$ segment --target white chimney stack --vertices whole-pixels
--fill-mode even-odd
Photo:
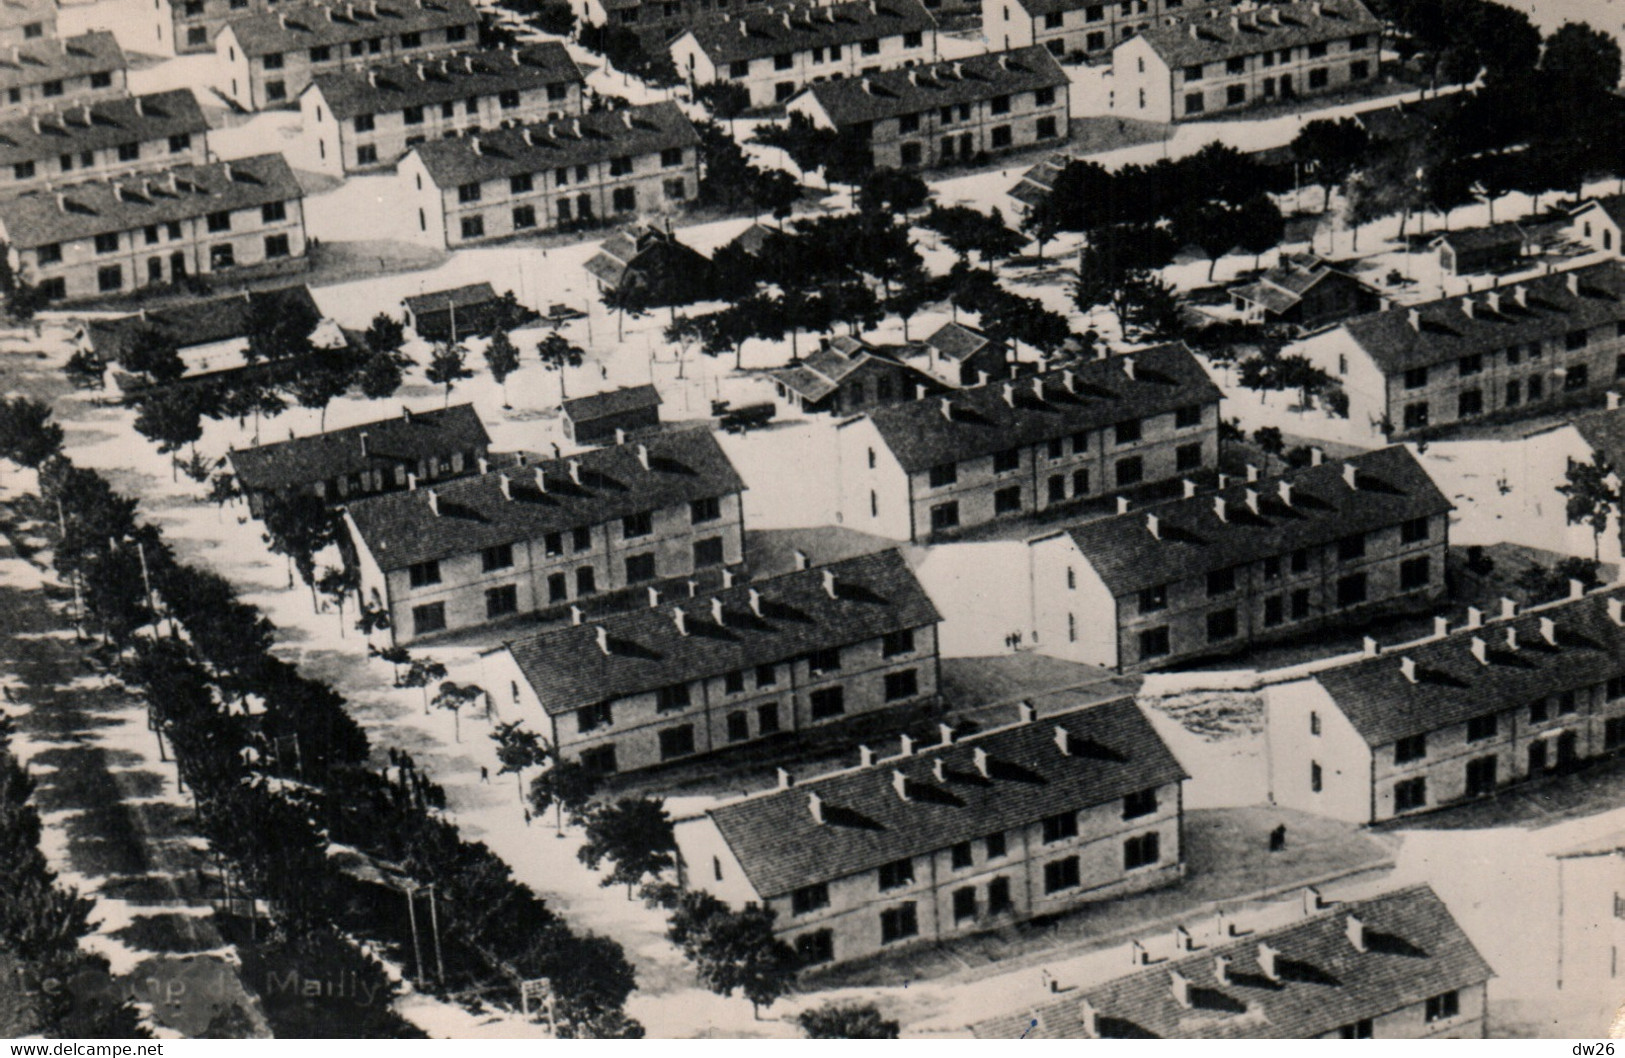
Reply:
[[[946,776],[945,763],[941,758],[934,758],[932,764],[932,772],[934,780],[940,784],[946,784],[947,780]]]
[[[1324,907],[1319,890],[1312,886],[1307,886],[1302,893],[1304,915],[1309,916],[1317,913]]]
[[[649,453],[646,445],[640,444],[636,448],[637,457],[640,465],[646,471],[650,469]]]
[[[952,746],[955,742],[955,732],[951,725],[944,723],[939,723],[939,744],[943,747]]]
[[[1465,628],[1469,630],[1476,629],[1482,627],[1483,621],[1483,613],[1479,608],[1470,606],[1467,609]]]
[[[1311,466],[1320,466],[1324,461],[1324,450],[1318,446],[1312,446],[1310,450]]]
[[[795,563],[795,568],[799,571],[804,571],[810,569],[810,561],[809,557],[805,551],[798,549],[793,552]]]
[[[1539,626],[1541,636],[1546,643],[1551,646],[1557,646],[1557,631],[1555,623],[1550,617],[1541,617]]]
[[[832,570],[825,568],[822,572],[822,579],[823,589],[825,593],[830,599],[838,599],[836,576]]]
[[[1487,643],[1481,638],[1476,636],[1471,638],[1470,643],[1471,653],[1480,666],[1487,666],[1489,663],[1487,652]]]
[[[719,626],[725,626],[725,612],[723,602],[718,598],[713,597],[711,600],[711,613],[713,622]]]
[[[652,586],[647,589],[647,596],[650,609],[658,609],[661,601],[661,592]]]
[[[606,628],[600,625],[595,627],[595,634],[598,647],[603,654],[607,656],[611,653],[608,636],[608,632]]]
[[[1189,1009],[1192,1005],[1190,994],[1190,982],[1185,976],[1176,970],[1169,970],[1169,976],[1171,989],[1174,1000],[1180,1007]]]
[[[762,616],[762,598],[760,592],[755,587],[748,589],[748,598],[751,611],[758,618]]]
[[[1287,481],[1281,481],[1278,485],[1278,495],[1282,504],[1290,508],[1292,506],[1293,490],[1292,484]]]
[[[863,768],[871,767],[874,763],[876,758],[875,751],[869,746],[860,744],[858,748],[859,754],[859,766]]]
[[[1505,641],[1506,648],[1510,651],[1515,652],[1519,650],[1519,643],[1518,634],[1516,626],[1510,625],[1506,628]]]
[[[672,613],[674,623],[679,635],[685,637],[689,635],[686,612],[680,607],[674,607]]]
[[[1449,621],[1447,617],[1443,616],[1435,616],[1434,623],[1433,638],[1438,639],[1445,638],[1449,633]]]
[[[1372,636],[1364,636],[1362,642],[1362,655],[1366,658],[1373,658],[1379,656],[1381,652],[1381,646]]]
[[[1160,523],[1158,517],[1154,514],[1148,513],[1146,517],[1146,525],[1149,532],[1155,539],[1161,540],[1160,529]]]
[[[439,504],[437,491],[431,488],[427,492],[428,505],[432,513],[437,517],[441,515]]]
[[[1197,486],[1195,482],[1189,479],[1182,479],[1182,498],[1187,500],[1195,497],[1197,490]]]
[[[1400,658],[1400,666],[1403,677],[1411,684],[1416,684],[1418,680],[1416,665],[1413,659],[1407,656]]]
[[[988,778],[990,770],[989,756],[983,747],[978,746],[973,749],[973,764],[979,774],[984,778]]]
[[[1131,504],[1128,498],[1119,495],[1116,499],[1116,510],[1119,515],[1125,514],[1129,512]]]
[[[1500,600],[1500,617],[1504,620],[1509,620],[1515,618],[1518,613],[1518,606],[1515,600],[1504,596]]]
[[[579,460],[572,459],[567,462],[567,467],[572,483],[578,486],[581,484],[581,465]]]
[[[1358,490],[1358,472],[1357,468],[1354,464],[1345,462],[1342,467],[1342,478],[1349,489],[1354,490]]]
[[[891,785],[899,800],[906,802],[911,800],[908,790],[908,780],[904,773],[894,768],[891,773]]]
[[[1018,703],[1018,721],[1021,723],[1033,723],[1036,719],[1036,709],[1030,701],[1024,700]]]
[[[825,825],[825,818],[822,798],[816,792],[810,792],[808,796],[808,804],[809,810],[816,824],[821,825]]]
[[[1616,597],[1608,599],[1606,603],[1607,611],[1610,620],[1618,626],[1625,626],[1625,600]]]
[[[583,618],[583,612],[578,605],[572,604],[569,609],[571,626],[581,626]]]
[[[1066,728],[1057,725],[1054,729],[1054,743],[1056,747],[1063,756],[1072,756],[1072,750],[1071,735]]]
[[[913,737],[906,733],[900,735],[900,757],[911,757],[915,751],[915,741]]]
[[[1345,927],[1346,935],[1350,943],[1355,950],[1362,953],[1368,951],[1368,945],[1366,929],[1362,920],[1352,914],[1346,917]]]
[[[1230,968],[1232,964],[1232,958],[1223,955],[1215,956],[1214,967],[1214,973],[1216,981],[1221,987],[1227,987],[1231,985]]]
[[[1279,952],[1268,944],[1262,942],[1258,945],[1257,954],[1257,960],[1264,976],[1271,981],[1277,983],[1281,980],[1277,963]]]
[[[1221,523],[1228,523],[1228,514],[1226,501],[1223,497],[1215,496],[1213,504],[1213,509],[1216,516]]]

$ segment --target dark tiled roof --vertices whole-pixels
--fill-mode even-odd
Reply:
[[[1032,206],[1043,200],[1053,189],[1054,184],[1060,174],[1072,160],[1068,154],[1058,153],[1044,160],[1025,172],[1022,178],[1009,193],[1010,197],[1025,205]]]
[[[307,286],[296,286],[220,296],[115,318],[91,319],[86,326],[95,352],[105,360],[120,362],[138,332],[151,330],[183,349],[247,336],[247,324],[261,303],[271,303],[283,312],[311,319],[320,319],[322,315]]]
[[[589,113],[578,118],[431,141],[413,148],[438,188],[455,187],[465,183],[504,178],[519,174],[541,172],[567,165],[589,164],[620,156],[641,156],[676,147],[697,146],[700,136],[675,103],[665,102],[619,110]]]
[[[567,459],[538,462],[530,467],[457,480],[429,488],[361,499],[347,507],[367,547],[384,570],[398,569],[418,562],[472,553],[493,546],[537,538],[547,533],[599,524],[633,514],[742,491],[744,485],[709,430],[690,430],[653,436],[641,443],[595,449]],[[431,511],[428,492],[437,493],[440,513]],[[637,451],[647,448],[650,469],[644,469]],[[546,494],[537,489],[536,471],[544,473]],[[505,498],[501,485],[509,477],[512,499]],[[578,465],[580,485],[572,481],[570,466]]]
[[[388,469],[403,463],[414,463],[423,458],[482,450],[489,446],[489,436],[471,405],[404,415],[301,438],[229,452],[236,478],[246,489],[263,490],[303,486],[376,468]],[[364,453],[362,435],[367,436]]]
[[[317,74],[310,90],[318,90],[336,119],[345,120],[359,116],[399,111],[411,106],[432,106],[448,101],[583,81],[583,75],[560,42],[548,42],[515,50],[468,52],[438,59],[421,59],[372,67],[365,70],[348,70]]]
[[[770,377],[810,401],[822,400],[837,389],[842,381],[858,370],[876,361],[883,361],[893,367],[899,366],[893,358],[860,341],[837,339],[803,359],[800,364],[768,371]]]
[[[134,98],[98,98],[25,117],[14,118],[0,122],[0,166],[28,160],[54,159],[63,154],[110,148],[125,144],[166,140],[173,135],[205,133],[209,127],[191,89],[178,89]]]
[[[919,0],[851,0],[829,4],[792,3],[734,14],[701,15],[687,29],[707,56],[717,65],[821,47],[836,46],[919,31],[935,31],[936,21]]]
[[[1625,227],[1625,194],[1614,194],[1616,195],[1601,196],[1587,200],[1571,212],[1577,213],[1590,206],[1595,205],[1603,210],[1616,225]]]
[[[940,400],[907,403],[874,410],[868,416],[906,471],[921,471],[941,463],[956,462],[1120,422],[1168,412],[1187,405],[1218,402],[1222,395],[1186,346],[1174,343],[1133,353],[1134,378],[1127,376],[1123,357],[1084,362],[1068,370],[1056,370],[1009,383],[966,388]],[[1065,379],[1069,370],[1075,377],[1075,390],[1068,390]],[[1005,401],[1006,386],[1012,387],[1014,405]],[[1042,386],[1043,400],[1034,397],[1034,386]],[[944,406],[952,408],[952,421],[943,413]]]
[[[653,385],[631,386],[566,400],[562,404],[562,412],[577,424],[644,408],[658,407],[662,402],[659,393]]]
[[[656,272],[662,269],[675,278],[682,273],[700,274],[709,267],[709,260],[702,254],[678,240],[672,233],[653,226],[643,226],[618,231],[600,245],[600,250],[583,266],[589,273],[610,287],[618,287],[634,264],[643,272]]]
[[[946,106],[975,102],[1002,95],[1045,88],[1060,88],[1069,85],[1067,76],[1050,53],[1042,45],[816,83],[803,89],[796,98],[809,94],[838,128],[905,114],[926,112]]]
[[[897,551],[883,551],[698,597],[675,599],[671,604],[603,616],[589,623],[554,630],[507,644],[511,653],[548,712],[555,715],[592,703],[795,658],[814,650],[856,643],[938,622],[939,614]],[[682,607],[689,635],[679,634],[673,610]],[[825,573],[835,576],[836,594],[832,599],[825,589]],[[723,604],[723,625],[714,621],[713,598]],[[609,654],[600,649],[597,628],[606,629]],[[750,607],[751,591],[759,592],[760,617]]]
[[[310,2],[293,4],[277,10],[230,20],[227,25],[245,55],[256,56],[411,32],[438,29],[454,25],[475,26],[479,17],[468,0],[368,0],[367,4],[353,3]]]
[[[1350,319],[1340,325],[1387,375],[1411,368],[1449,362],[1466,355],[1491,352],[1517,343],[1564,337],[1570,331],[1625,321],[1625,266],[1614,260],[1574,270],[1524,280],[1489,291],[1437,300],[1409,308],[1402,307]],[[1474,301],[1474,315],[1469,317],[1461,307],[1466,300]],[[1488,311],[1488,298],[1499,298],[1499,311]],[[1410,323],[1412,311],[1418,314],[1420,329]],[[1527,304],[1518,304],[1516,292],[1523,290]],[[1569,282],[1578,282],[1579,295],[1570,291]]]
[[[1359,901],[1336,905],[1284,927],[1213,946],[1197,954],[1082,990],[1062,1002],[976,1024],[972,1030],[979,1038],[1086,1038],[1081,1002],[1094,1009],[1101,1038],[1304,1039],[1427,1001],[1433,996],[1482,984],[1495,975],[1437,895],[1424,884]],[[1180,1006],[1172,992],[1170,970],[1189,980],[1191,1007]],[[1261,942],[1275,949],[1278,982],[1267,979],[1259,962]],[[1365,926],[1365,951],[1357,950],[1347,932],[1350,914]],[[1230,985],[1221,984],[1216,977],[1216,956],[1230,958]],[[1465,1007],[1462,1016],[1475,1017],[1479,1012]]]
[[[1580,416],[1572,420],[1572,425],[1587,444],[1617,472],[1625,476],[1625,410],[1613,409]]]
[[[1525,705],[1537,698],[1606,681],[1625,672],[1625,629],[1611,619],[1606,600],[1625,598],[1625,589],[1614,589],[1505,620],[1488,621],[1478,630],[1461,629],[1441,639],[1323,671],[1314,676],[1370,746],[1383,746],[1402,738],[1465,722],[1471,718]],[[1471,649],[1473,637],[1484,639],[1488,664],[1479,664]],[[1542,636],[1542,617],[1555,623],[1555,647]],[[1402,671],[1402,656],[1415,662],[1415,684]],[[1508,648],[1507,627],[1516,631],[1517,650]]]
[[[106,31],[96,31],[68,38],[28,41],[0,51],[0,89],[34,85],[53,80],[86,76],[93,73],[125,70],[128,64],[114,34]]]
[[[1172,68],[1226,60],[1230,58],[1345,38],[1355,34],[1379,35],[1383,26],[1359,0],[1319,0],[1313,2],[1266,4],[1251,14],[1231,17],[1227,5],[1218,5],[1172,24],[1152,24],[1139,35]]]
[[[31,247],[193,218],[218,211],[247,209],[269,203],[301,199],[303,192],[282,154],[266,154],[201,165],[184,165],[157,172],[82,183],[54,192],[38,190],[0,204],[0,222],[7,238],[16,246]]]
[[[970,357],[990,344],[990,340],[985,333],[968,325],[951,322],[944,325],[927,339],[926,344],[948,360],[959,361]]]
[[[1434,239],[1431,245],[1436,246],[1447,244],[1457,252],[1522,245],[1527,238],[1527,234],[1521,225],[1515,222],[1505,222],[1496,225],[1459,231],[1442,233]]]
[[[1232,295],[1262,306],[1272,313],[1281,314],[1295,306],[1310,289],[1329,276],[1335,274],[1353,278],[1316,255],[1304,253],[1290,255],[1262,275],[1254,282],[1231,288]]]
[[[930,853],[964,841],[1033,824],[1051,815],[1108,803],[1128,794],[1183,780],[1186,774],[1132,698],[1120,698],[1077,711],[966,738],[953,745],[918,748],[912,757],[894,759],[712,808],[708,812],[759,895],[769,899],[803,886],[850,876],[907,857]],[[809,794],[821,797],[825,823],[819,825],[810,811]],[[894,770],[904,773],[909,800],[903,802],[894,786]],[[986,778],[974,764],[978,747],[988,755]],[[1060,750],[1057,727],[1068,732],[1071,753]],[[945,781],[936,780],[933,761],[943,761]]]
[[[1145,589],[1303,548],[1325,545],[1347,536],[1449,511],[1452,506],[1406,447],[1395,446],[1315,467],[1308,467],[1252,485],[1236,484],[1218,492],[1081,524],[1065,531],[1114,596],[1121,597]],[[1356,467],[1358,489],[1351,489],[1343,477],[1344,466]],[[1291,483],[1292,503],[1289,509],[1278,492],[1281,482]],[[1246,504],[1248,488],[1257,492],[1259,513],[1255,515]],[[1221,521],[1214,506],[1217,498],[1225,499],[1227,520]],[[1152,535],[1147,515],[1157,517],[1160,539]]]
[[[463,309],[487,305],[499,300],[494,288],[487,281],[442,291],[408,296],[402,302],[414,318],[437,311],[446,311],[450,308]]]

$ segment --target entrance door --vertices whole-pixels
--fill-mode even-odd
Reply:
[[[158,284],[163,282],[163,262],[161,257],[153,257],[148,259],[148,280],[149,284]]]
[[[1542,773],[1548,766],[1547,744],[1544,738],[1531,743],[1528,748],[1528,774],[1532,777]]]
[[[1565,730],[1560,734],[1557,744],[1557,765],[1561,768],[1571,768],[1578,763],[1578,739],[1577,732],[1570,730]]]
[[[1282,97],[1291,98],[1294,94],[1292,75],[1288,74],[1283,74],[1280,81]]]
[[[186,275],[186,257],[183,251],[176,251],[170,255],[171,277],[177,281]]]
[[[555,573],[548,576],[547,583],[550,603],[558,603],[567,600],[567,579],[565,573]]]
[[[1468,796],[1481,796],[1493,792],[1496,785],[1497,757],[1488,756],[1469,761],[1466,767],[1466,792]]]
[[[970,159],[974,154],[974,135],[971,133],[962,133],[960,139],[959,152],[961,159]]]

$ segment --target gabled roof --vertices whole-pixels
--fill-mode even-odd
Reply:
[[[1577,214],[1583,211],[1594,207],[1602,210],[1618,226],[1625,228],[1625,194],[1615,194],[1588,199],[1572,210],[1571,215]]]
[[[705,269],[710,263],[704,255],[683,243],[672,233],[651,225],[617,231],[600,245],[599,252],[587,261],[584,268],[597,279],[612,287],[618,287],[634,263],[645,269],[662,267],[677,270]]]
[[[979,329],[957,322],[950,322],[942,326],[926,340],[926,345],[946,359],[957,362],[967,359],[991,344],[1000,345]]]
[[[285,315],[318,320],[323,315],[306,286],[297,286],[223,295],[162,308],[145,310],[133,315],[88,320],[87,330],[93,349],[104,360],[120,362],[138,333],[149,329],[181,349],[246,337],[249,320],[264,317],[257,314],[267,305]]]
[[[941,618],[899,553],[890,549],[693,598],[679,597],[669,605],[606,615],[584,624],[548,631],[506,645],[546,710],[554,716],[582,706],[794,658],[815,650],[869,641],[891,632],[922,627]],[[687,635],[678,630],[674,609],[682,608]],[[714,606],[721,604],[724,623],[716,623]],[[825,589],[828,576],[834,577],[834,597]],[[605,629],[604,647],[600,647],[599,628]],[[759,606],[750,605],[754,592]]]
[[[1026,206],[1036,205],[1052,192],[1054,184],[1060,174],[1072,160],[1066,153],[1057,153],[1038,163],[1024,173],[1022,178],[1008,193],[1010,197]]]
[[[1256,11],[1232,16],[1228,5],[1217,5],[1174,22],[1149,24],[1138,36],[1170,67],[1175,68],[1334,40],[1358,34],[1379,35],[1384,27],[1359,0],[1311,0],[1313,1],[1261,5]]]
[[[365,5],[306,1],[267,12],[231,19],[226,26],[245,55],[257,56],[403,33],[440,29],[455,25],[474,26],[479,19],[469,0],[369,0]]]
[[[402,303],[415,318],[436,311],[447,311],[452,308],[461,309],[486,305],[500,300],[490,282],[480,282],[446,290],[407,296]]]
[[[548,42],[515,50],[469,52],[432,59],[418,59],[359,69],[321,73],[314,76],[310,90],[318,90],[335,118],[345,121],[356,116],[395,112],[411,106],[433,106],[449,100],[495,95],[508,90],[520,91],[552,85],[584,82],[584,76],[561,43]]]
[[[1277,315],[1286,312],[1299,303],[1307,292],[1329,276],[1337,275],[1358,282],[1354,277],[1316,255],[1308,253],[1296,253],[1287,256],[1252,282],[1229,289],[1231,295],[1261,306]]]
[[[562,413],[575,423],[587,422],[644,408],[658,407],[662,402],[658,390],[651,384],[619,388],[595,394],[563,400]]]
[[[595,163],[619,156],[642,156],[671,148],[697,146],[700,136],[675,102],[662,102],[615,111],[590,112],[581,117],[431,141],[412,148],[436,186],[445,189],[471,182],[506,178],[514,175],[547,171],[563,166]]]
[[[961,461],[1086,430],[1169,412],[1188,405],[1218,402],[1222,394],[1184,343],[1173,343],[1135,352],[1131,357],[1100,359],[1014,381],[961,389],[939,400],[915,401],[872,410],[867,416],[905,470],[916,473],[942,463]],[[1133,378],[1127,373],[1132,362]]]
[[[1616,588],[1526,612],[1513,618],[1486,621],[1480,629],[1461,628],[1443,638],[1323,671],[1314,676],[1368,744],[1374,747],[1527,704],[1541,697],[1602,683],[1625,673],[1625,627],[1611,619],[1609,600],[1625,600],[1625,589]],[[1485,641],[1487,664],[1474,657],[1472,639]],[[1553,622],[1555,646],[1542,635],[1544,619]],[[1402,658],[1414,662],[1415,683],[1404,674]],[[1509,647],[1508,628],[1515,632],[1516,650]]]
[[[489,437],[472,405],[465,405],[413,414],[403,408],[403,415],[310,436],[229,452],[228,457],[239,483],[248,490],[267,490],[302,486],[372,469],[384,469],[430,457],[470,452],[488,447]]]
[[[1252,484],[1235,484],[1219,491],[1077,525],[1063,531],[1115,597],[1309,547],[1325,545],[1341,538],[1451,511],[1451,504],[1405,446],[1393,446],[1334,462],[1304,468]],[[1351,488],[1344,476],[1352,466],[1358,488]],[[1290,485],[1290,507],[1280,494],[1283,485]],[[1258,505],[1257,514],[1248,505],[1249,490]],[[1224,502],[1225,518],[1221,521],[1215,505]],[[1152,532],[1150,517],[1157,519],[1156,536]]]
[[[761,9],[696,17],[687,30],[702,51],[717,65],[821,47],[844,45],[917,31],[935,31],[936,21],[919,0],[848,0],[831,4],[787,3]]]
[[[1053,13],[1078,11],[1100,2],[1100,0],[1017,0],[1020,10],[1030,18],[1037,18]],[[1181,8],[1182,14],[1203,9],[1193,4],[1189,9]],[[1227,14],[1231,6],[1229,0],[1219,0]]]
[[[855,372],[879,361],[892,368],[903,367],[893,357],[858,340],[837,338],[806,357],[798,364],[770,370],[768,376],[810,401],[820,401],[835,391],[844,380]]]
[[[1605,459],[1615,472],[1625,478],[1625,409],[1616,408],[1575,417],[1571,424],[1596,455]]]
[[[108,97],[96,98],[23,117],[15,117],[0,121],[0,166],[24,161],[48,159],[54,161],[59,155],[109,148],[125,144],[167,140],[171,136],[205,133],[209,126],[192,91],[184,88],[136,97]]]
[[[1432,240],[1431,246],[1449,245],[1456,252],[1524,245],[1528,234],[1521,225],[1515,222],[1504,222],[1485,227],[1442,233]]]
[[[1355,341],[1385,374],[1454,360],[1466,355],[1490,352],[1519,343],[1560,337],[1575,330],[1625,321],[1625,266],[1615,260],[1516,282],[1489,291],[1441,299],[1414,306],[1391,309],[1346,320],[1338,327]],[[1472,301],[1474,314],[1468,317],[1462,305]]]
[[[1045,88],[1067,87],[1068,77],[1045,47],[1035,46],[821,82],[806,86],[794,99],[809,94],[835,126],[843,127],[905,114],[928,112],[941,107],[976,102],[997,96]]]
[[[712,808],[707,812],[760,897],[769,898],[809,885],[855,875],[907,857],[923,855],[965,841],[1034,824],[1050,815],[1081,810],[1188,777],[1132,698],[1120,698],[1083,709],[964,738],[953,744],[917,748],[912,756],[894,758]],[[818,822],[809,806],[812,794],[820,799],[824,822]],[[894,772],[903,774],[908,800],[901,799],[895,786]],[[986,754],[986,775],[977,767],[978,750]],[[942,761],[944,780],[935,778],[934,761]],[[1065,731],[1068,751],[1063,752],[1058,731]]]
[[[636,444],[599,448],[564,459],[541,461],[531,466],[466,478],[412,491],[364,498],[350,503],[347,509],[366,545],[383,570],[394,570],[419,562],[476,552],[488,547],[534,539],[547,533],[600,524],[629,515],[742,491],[743,483],[709,430],[693,430],[659,434]],[[439,514],[431,508],[430,493],[435,493]],[[538,473],[545,482],[545,493],[537,488]],[[511,499],[504,495],[503,480],[508,480]],[[640,452],[647,452],[648,468],[644,467]]]
[[[1100,1038],[1302,1039],[1314,1037],[1487,981],[1495,974],[1430,887],[1419,885],[1363,900],[1335,904],[1287,926],[1212,945],[1195,954],[1076,992],[1064,1001],[973,1025],[977,1038],[1081,1039],[1090,1036],[1083,1019],[1084,1002],[1093,1010]],[[1190,1006],[1181,1005],[1173,994],[1171,971],[1188,981]],[[1261,944],[1274,949],[1277,980],[1270,980],[1260,962]],[[1363,926],[1363,951],[1350,938],[1350,915]],[[1216,958],[1229,958],[1228,985],[1218,980]],[[1477,1010],[1463,1009],[1463,1016],[1477,1016]]]
[[[213,212],[253,208],[268,203],[302,199],[302,191],[282,153],[196,165],[183,165],[161,171],[86,182],[56,191],[34,191],[0,204],[0,224],[12,245],[26,248],[198,217]]]
[[[50,38],[23,42],[0,50],[0,89],[34,85],[53,80],[87,76],[93,73],[125,70],[128,64],[114,35],[107,31],[95,31],[68,38]]]

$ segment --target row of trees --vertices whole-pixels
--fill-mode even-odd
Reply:
[[[135,502],[119,495],[97,474],[51,452],[38,459],[40,498],[59,526],[53,562],[79,586],[86,617],[116,651],[122,679],[144,691],[158,735],[173,754],[182,781],[195,800],[200,831],[227,861],[238,885],[268,903],[276,935],[345,944],[348,933],[395,946],[403,941],[399,909],[335,866],[328,846],[347,845],[437,890],[450,975],[436,984],[486,980],[498,967],[524,977],[552,977],[569,1031],[583,1035],[638,1035],[642,1030],[621,1012],[634,983],[631,967],[613,941],[574,933],[485,846],[466,842],[431,810],[440,797],[408,761],[392,775],[368,769],[369,741],[334,690],[270,654],[275,629],[257,608],[241,601],[223,577],[178,562],[156,527],[137,524]],[[14,438],[41,419],[35,406],[18,416],[7,403],[0,437]],[[32,458],[45,443],[8,441],[4,456]]]

